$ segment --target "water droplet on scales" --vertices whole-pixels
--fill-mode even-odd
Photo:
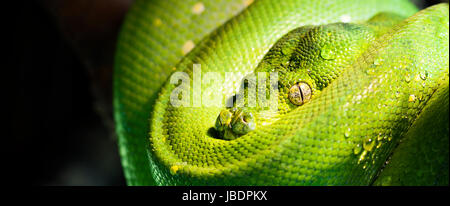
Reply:
[[[324,59],[328,60],[332,60],[336,58],[336,54],[335,53],[333,50],[333,48],[327,45],[325,45],[320,52],[320,56]]]
[[[344,133],[344,137],[347,138],[351,135],[350,134],[351,128],[348,128]]]
[[[421,71],[419,75],[421,76],[419,77],[423,80],[426,80],[428,76],[428,72],[425,70],[426,71]]]

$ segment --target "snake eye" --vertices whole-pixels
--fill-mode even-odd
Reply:
[[[290,88],[288,96],[290,101],[292,104],[300,106],[308,102],[311,98],[311,93],[312,95],[311,88],[307,83],[303,82],[300,82],[295,84]]]

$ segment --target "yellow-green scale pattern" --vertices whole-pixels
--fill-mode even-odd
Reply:
[[[162,1],[152,0],[136,0],[129,12],[122,27],[116,51],[114,77],[114,109],[120,153],[128,185],[151,185],[156,183],[151,173],[148,152],[148,138],[149,126],[148,121],[160,88],[174,70],[176,64],[189,50],[183,47],[191,41],[196,44],[213,30],[248,6],[241,0],[228,0],[206,1],[200,2],[204,8],[201,13],[194,8],[200,1],[190,0],[166,0]]]
[[[255,130],[234,140],[224,140],[216,138],[208,132],[213,126],[221,107],[172,107],[169,102],[170,93],[176,86],[165,82],[152,67],[155,61],[144,61],[148,58],[157,58],[152,55],[144,55],[140,49],[151,43],[152,35],[143,35],[141,39],[129,38],[128,46],[124,43],[127,35],[121,34],[116,62],[115,87],[116,119],[118,123],[119,140],[124,167],[130,184],[150,184],[140,174],[151,175],[158,185],[369,185],[375,180],[385,161],[421,113],[422,108],[440,101],[432,101],[436,91],[448,80],[448,5],[444,4],[429,8],[414,15],[416,9],[406,1],[330,1],[326,2],[261,0],[254,3],[238,15],[215,30],[204,39],[175,66],[178,71],[186,71],[192,78],[192,64],[201,63],[202,73],[213,71],[223,74],[228,71],[237,71],[247,74],[253,72],[269,49],[288,32],[305,25],[325,25],[349,19],[353,22],[361,23],[381,12],[391,12],[408,18],[383,32],[346,67],[335,80],[323,85],[323,90],[308,103],[292,110],[270,125],[259,127]],[[155,49],[162,56],[172,54],[170,38],[160,41],[168,44]],[[233,88],[225,84],[217,86],[219,94],[229,98],[233,93]],[[136,23],[131,29],[126,26],[133,20],[126,20],[123,33],[138,34],[142,28]],[[138,147],[148,147],[148,156],[136,153]],[[155,104],[151,104],[159,90],[160,94]],[[172,66],[164,65],[161,70],[170,70]],[[226,82],[240,82],[236,79],[226,79]],[[159,13],[144,9],[150,15]],[[209,10],[205,3],[204,14]],[[138,138],[149,138],[149,142]],[[146,135],[139,134],[146,129]],[[183,42],[175,48],[183,47]],[[153,92],[143,92],[144,88]],[[166,17],[160,17],[163,23]]]

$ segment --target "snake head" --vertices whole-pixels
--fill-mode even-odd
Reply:
[[[240,109],[234,107],[234,108],[222,110],[216,120],[215,126],[216,130],[220,133],[223,138],[229,140],[235,139],[240,136],[244,135],[251,131],[255,129],[256,126],[255,119],[252,113],[244,110]]]

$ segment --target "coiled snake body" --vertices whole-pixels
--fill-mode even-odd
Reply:
[[[141,1],[135,3],[124,23],[117,47],[114,80],[114,102],[119,146],[126,178],[129,185],[405,185],[448,185],[448,78],[449,72],[448,51],[448,4],[441,4],[419,11],[409,2],[400,0],[390,1],[346,1],[260,0],[255,2],[239,0],[195,1]],[[210,96],[230,98],[240,89],[248,94],[248,85],[239,89],[243,76],[261,72],[278,72],[277,108],[271,113],[266,111],[262,105],[227,108],[221,105],[211,106],[195,105],[194,101]],[[210,89],[199,96],[192,86],[184,91],[190,95],[189,106],[176,107],[171,104],[171,95],[178,85],[168,80],[173,72],[185,72],[190,78],[190,84]],[[201,77],[210,72],[216,72],[219,81],[207,81],[193,77],[193,64],[201,65]],[[242,76],[227,76],[226,72],[240,72]]]

